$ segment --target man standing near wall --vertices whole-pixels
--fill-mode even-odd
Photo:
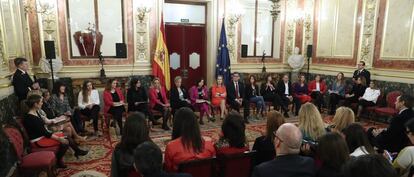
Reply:
[[[356,82],[357,78],[361,76],[365,77],[366,81],[366,83],[370,83],[370,79],[371,79],[370,73],[369,71],[365,69],[365,63],[364,61],[360,61],[357,65],[357,70],[354,71],[353,76],[353,81]]]
[[[27,59],[23,58],[16,58],[15,60],[14,58],[14,63],[17,69],[16,70],[13,76],[12,80],[12,84],[14,87],[14,91],[19,101],[20,102],[25,99],[26,99],[27,95],[27,93],[31,90],[36,90],[40,88],[39,84],[31,79],[27,71],[29,67]]]

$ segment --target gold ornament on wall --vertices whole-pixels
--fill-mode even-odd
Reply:
[[[372,62],[373,52],[374,49],[373,46],[375,43],[375,39],[373,34],[375,33],[375,24],[377,13],[377,8],[378,0],[366,0],[368,1],[364,1],[364,14],[362,35],[361,39],[360,58],[359,56],[360,61],[364,61],[367,65],[368,67],[372,66]]]
[[[135,62],[138,61],[145,61],[148,55],[148,47],[149,49],[148,42],[149,41],[148,34],[148,15],[151,11],[151,5],[150,1],[142,1],[137,5],[136,16],[136,22],[135,26],[136,34],[136,43],[135,47],[137,52],[136,53],[136,57]]]

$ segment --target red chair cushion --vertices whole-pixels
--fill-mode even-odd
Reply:
[[[366,107],[366,109],[365,110],[369,112],[374,112],[376,108],[379,108],[376,106],[372,106],[370,107]]]
[[[53,152],[49,151],[43,151],[39,152],[36,152],[28,154],[22,158],[20,166],[22,168],[29,169],[33,169],[46,168],[50,167],[55,164],[55,156]]]
[[[5,126],[4,131],[13,145],[19,159],[21,159],[23,155],[24,149],[23,138],[20,132],[16,128],[10,127],[6,127]]]
[[[33,144],[35,143],[31,143],[31,152],[35,152],[46,151],[50,151],[56,153],[57,153],[59,149],[59,144],[58,146],[46,147],[39,147],[35,145]]]
[[[396,109],[389,107],[382,107],[380,108],[376,108],[375,111],[377,114],[384,115],[394,115],[398,113]]]

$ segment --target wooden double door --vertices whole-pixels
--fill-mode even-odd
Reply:
[[[167,46],[169,51],[170,59],[170,70],[171,82],[172,88],[174,85],[174,78],[177,76],[182,76],[182,85],[187,89],[194,85],[196,81],[202,78],[206,79],[206,34],[204,25],[196,25],[174,24],[168,24],[168,22],[165,26]]]

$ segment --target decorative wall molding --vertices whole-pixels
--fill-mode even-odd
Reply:
[[[58,15],[57,0],[37,0],[38,2],[36,3],[37,9],[42,9],[42,11],[40,12],[36,12],[38,16],[39,27],[40,35],[40,41],[42,57],[43,59],[45,56],[43,40],[44,41],[48,40],[55,41],[55,48],[56,56],[60,58],[60,50],[59,45],[60,47],[58,20]],[[46,8],[45,7],[43,3],[47,3],[48,4]]]
[[[227,47],[229,51],[229,56],[232,64],[233,63],[237,63],[237,49],[238,51],[237,42],[237,38],[236,36],[237,32],[238,22],[240,18],[234,17],[233,17],[230,15],[227,19],[226,23],[227,43]]]
[[[142,16],[142,14],[138,12],[134,8],[134,22],[135,26],[134,30],[135,36],[134,34],[135,48],[135,57],[134,62],[149,62],[150,60],[150,54],[148,49],[150,48],[149,35],[150,37],[149,30],[149,19],[150,21],[149,15],[146,15]],[[147,14],[149,13],[145,12],[143,13]]]
[[[363,1],[363,12],[362,25],[361,36],[358,61],[364,61],[366,64],[368,68],[372,68],[375,43],[376,23],[378,14],[379,2],[378,0],[365,0],[367,1]]]
[[[285,21],[286,25],[285,33],[286,31],[285,40],[284,60],[283,62],[285,63],[288,57],[293,54],[293,50],[295,46],[296,22],[293,17],[296,15],[294,13],[298,11],[294,10],[297,8],[297,0],[286,0],[286,17],[287,15],[286,22]]]
[[[306,56],[307,49],[307,45],[312,45],[313,43],[313,27],[314,23],[313,19],[314,15],[314,0],[304,0],[305,5],[304,6],[304,10],[303,29],[303,34],[304,32],[303,38],[302,55],[305,56]]]

